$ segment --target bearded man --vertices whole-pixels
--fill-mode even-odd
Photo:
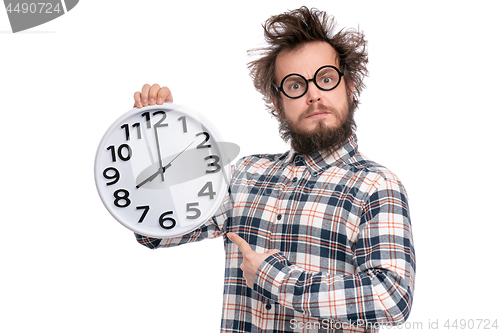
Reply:
[[[279,120],[281,137],[291,143],[290,150],[282,154],[264,154],[244,157],[234,165],[228,196],[215,216],[199,229],[181,237],[157,239],[136,235],[137,241],[150,248],[168,247],[220,236],[224,238],[226,262],[221,332],[375,332],[380,326],[401,324],[409,317],[414,291],[415,258],[407,195],[398,177],[386,168],[366,158],[359,152],[353,117],[367,72],[366,42],[362,33],[354,30],[345,30],[335,33],[335,20],[324,12],[303,7],[271,18],[263,26],[268,47],[258,50],[260,58],[250,63],[249,67],[256,89],[261,92],[270,111]],[[135,107],[173,102],[170,89],[154,84],[134,93]]]

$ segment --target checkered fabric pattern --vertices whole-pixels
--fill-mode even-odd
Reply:
[[[353,134],[343,147],[335,151],[330,150],[310,155],[298,155],[292,151],[279,155],[255,155],[241,159],[234,167],[229,193],[218,214],[201,228],[181,237],[165,239],[153,239],[136,235],[138,242],[151,248],[168,247],[220,236],[224,237],[226,260],[221,332],[376,332],[380,326],[401,324],[410,314],[414,288],[415,259],[407,196],[403,185],[391,171],[367,159],[358,151],[356,134]],[[246,240],[255,251],[260,252],[270,249],[279,249],[279,253],[270,256],[260,266],[251,289],[246,286],[241,269],[242,255],[238,248],[224,235],[228,232],[234,232]]]

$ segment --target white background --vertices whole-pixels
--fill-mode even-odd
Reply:
[[[232,1],[112,1],[82,0],[71,12],[53,21],[18,34],[11,34],[6,12],[0,9],[0,88],[2,123],[0,131],[2,191],[1,234],[0,332],[218,332],[220,323],[223,280],[223,246],[221,238],[175,248],[152,251],[136,243],[133,234],[115,221],[102,205],[94,185],[93,166],[97,145],[110,123],[132,107],[132,94],[147,82],[170,86],[176,102],[202,112],[216,125],[226,140],[241,145],[241,156],[253,153],[282,152],[288,148],[278,136],[276,123],[266,111],[247,74],[247,50],[263,44],[261,24],[270,16],[303,5],[314,6],[337,16],[338,26],[363,29],[368,40],[370,76],[356,117],[360,152],[393,170],[405,184],[409,195],[417,259],[416,289],[413,310],[407,323],[421,328],[407,331],[424,331],[432,321],[442,330],[447,319],[498,319],[498,238],[500,233],[498,162],[499,25],[495,1]],[[193,86],[201,75],[209,78],[204,85]]]

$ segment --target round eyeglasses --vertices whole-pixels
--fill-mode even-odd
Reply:
[[[280,88],[275,85],[275,88],[289,98],[296,99],[305,95],[308,90],[308,85],[312,80],[316,86],[321,90],[328,91],[335,89],[340,84],[342,76],[344,76],[344,71],[340,72],[335,66],[327,65],[319,68],[312,79],[307,79],[302,75],[293,73],[285,76],[281,82]]]

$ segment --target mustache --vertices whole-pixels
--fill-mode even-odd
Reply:
[[[302,119],[303,119],[307,117],[313,113],[318,111],[324,111],[332,114],[336,114],[336,110],[321,103],[316,103],[318,104],[311,104],[304,112],[300,117]]]

